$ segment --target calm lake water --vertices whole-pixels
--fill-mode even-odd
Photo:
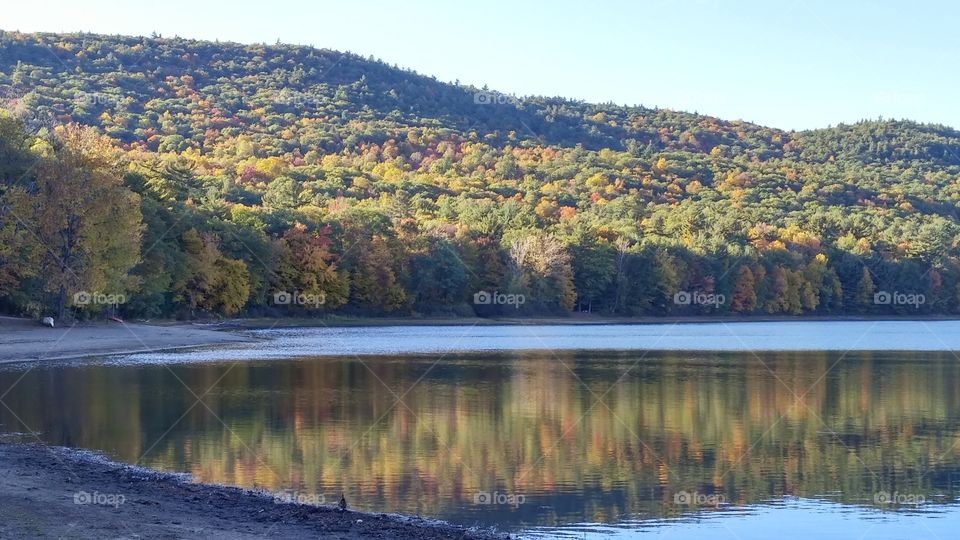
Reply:
[[[530,536],[720,538],[955,538],[960,516],[960,360],[949,350],[958,339],[957,323],[842,323],[813,327],[784,323],[660,326],[642,326],[562,327],[439,327],[279,330],[258,333],[273,340],[244,347],[15,367],[0,369],[0,391],[9,410],[0,407],[0,431],[34,431],[48,443],[101,451],[117,460],[163,470],[192,473],[197,481],[263,488],[303,502],[336,502],[341,492],[358,509],[431,516],[466,525],[494,526]],[[672,348],[714,348],[715,352],[645,350],[655,338]],[[928,349],[939,340],[944,351],[900,352],[892,349]],[[769,351],[778,342],[791,351]]]

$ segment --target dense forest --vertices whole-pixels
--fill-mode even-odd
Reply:
[[[719,314],[960,313],[960,226],[960,131],[944,126],[879,120],[799,133],[671,110],[510,95],[438,80],[356,55],[293,45],[244,45],[157,37],[141,38],[79,34],[30,34],[0,31],[0,311],[38,316],[49,313],[85,318],[111,312],[127,317],[356,314],[445,315],[563,314],[578,310],[615,315]]]

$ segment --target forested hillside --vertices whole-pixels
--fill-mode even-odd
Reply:
[[[64,311],[82,318],[113,309],[128,317],[232,315],[379,314],[474,315],[592,312],[625,315],[659,314],[960,313],[960,260],[957,253],[960,194],[960,131],[905,121],[873,121],[806,132],[793,132],[689,113],[538,97],[522,98],[449,83],[350,54],[290,45],[244,45],[175,39],[0,32],[0,304],[2,311],[35,314]],[[485,304],[481,292],[502,293]]]

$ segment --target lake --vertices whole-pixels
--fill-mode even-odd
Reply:
[[[533,537],[928,538],[952,538],[960,522],[960,362],[953,351],[960,343],[958,322],[821,322],[621,326],[522,326],[281,329],[256,332],[264,341],[240,347],[6,367],[0,370],[0,391],[8,408],[0,408],[0,432],[36,432],[47,443],[100,451],[117,460],[162,470],[190,473],[198,481],[267,489],[283,499],[332,504],[343,494],[356,509],[432,516],[463,525],[492,526]]]

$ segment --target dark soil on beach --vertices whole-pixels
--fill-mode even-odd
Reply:
[[[192,483],[182,475],[174,475],[118,464],[89,453],[42,445],[0,443],[0,538],[211,538],[216,539],[285,538],[480,539],[507,539],[508,535],[460,527],[441,522],[388,514],[374,514],[278,502],[268,494],[228,487]]]

